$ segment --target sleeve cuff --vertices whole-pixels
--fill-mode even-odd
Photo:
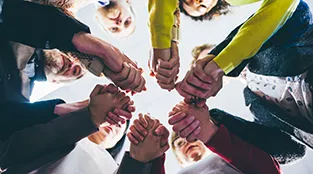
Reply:
[[[221,58],[221,56],[217,56],[217,57],[213,59],[218,66],[223,70],[226,75],[232,71],[235,67],[235,66],[232,62],[228,61],[224,60],[226,59]]]
[[[223,126],[225,125],[220,125],[219,129],[218,130],[214,136],[207,142],[205,144],[208,148],[213,149],[211,148],[216,149],[219,145],[223,144],[225,136],[226,133],[227,135],[228,130]]]
[[[59,99],[55,99],[53,100],[49,100],[45,101],[35,102],[31,105],[36,108],[33,109],[36,110],[36,113],[42,113],[40,114],[35,114],[38,115],[42,115],[46,116],[44,118],[47,120],[45,121],[49,121],[53,119],[58,117],[58,116],[54,114],[54,110],[56,105],[60,104],[65,103],[63,100]],[[42,117],[41,119],[43,119]]]
[[[134,173],[143,174],[150,173],[151,168],[152,166],[152,162],[148,163],[143,163],[134,159],[131,157],[129,152],[125,152],[125,153],[118,171],[117,173],[120,174],[124,174]]]

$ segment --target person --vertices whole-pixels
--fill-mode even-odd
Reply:
[[[57,8],[24,1],[15,1],[1,0],[1,18],[0,22],[1,39],[4,43],[8,41],[12,41],[22,43],[37,48],[49,48],[47,49],[57,48],[63,51],[78,52],[95,56],[105,65],[97,74],[103,73],[115,83],[115,84],[123,89],[127,89],[131,91],[140,92],[145,89],[145,80],[141,75],[142,71],[135,63],[119,50],[115,47],[104,41],[90,34],[90,31],[88,27],[75,19],[65,14]],[[28,24],[32,24],[32,27],[25,27],[30,25]],[[54,19],[52,20],[45,20],[47,19]],[[90,60],[93,62],[94,58]],[[104,66],[101,63],[100,66]]]
[[[150,174],[165,174],[164,161],[165,163],[165,153],[169,148],[168,139],[169,135],[169,131],[160,123],[158,119],[154,119],[148,114],[139,114],[139,118],[134,120],[133,126],[130,126],[130,132],[126,135],[131,143],[130,150],[130,154],[133,151],[137,151],[141,162],[145,162],[149,161],[153,163],[150,167]],[[139,153],[140,148],[146,151],[146,154]]]
[[[179,164],[183,168],[179,172],[180,174],[185,173],[232,173],[237,172],[237,169],[233,167],[217,155],[213,153],[199,140],[192,142],[187,142],[186,139],[179,137],[177,133],[172,132],[172,136],[170,140],[171,147],[174,154]]]
[[[179,7],[181,12],[187,16],[189,16],[192,20],[199,21],[207,20],[211,20],[219,16],[227,14],[230,10],[229,11],[230,4],[226,1],[228,0],[179,0]]]
[[[155,77],[159,86],[163,89],[170,90],[174,89],[175,82],[176,82],[180,64],[179,61],[179,53],[178,48],[179,36],[180,18],[177,0],[173,1],[166,1],[148,0],[149,22],[149,26],[151,41],[152,48],[150,54],[148,64],[151,71],[151,75]]]
[[[178,133],[180,137],[185,138],[189,141],[194,141],[194,138],[196,138],[203,142],[211,151],[217,154],[233,166],[238,169],[230,173],[281,173],[279,165],[277,161],[265,152],[258,148],[248,143],[236,136],[221,124],[222,125],[218,125],[210,116],[207,106],[198,109],[195,105],[188,104],[184,102],[180,102],[182,103],[177,104],[170,113],[169,124],[174,126],[172,128],[174,132]]]
[[[92,142],[98,145],[102,148],[107,150],[114,159],[117,160],[117,158],[124,144],[126,136],[126,132],[128,129],[130,122],[128,119],[124,124],[114,125],[109,125],[105,124],[100,126],[99,131],[93,134],[88,136],[88,139]]]
[[[99,26],[107,33],[117,38],[124,38],[129,36],[135,31],[136,25],[136,20],[134,11],[131,4],[130,0],[102,0],[98,1],[94,0],[73,0],[69,1],[63,0],[50,0],[46,1],[38,0],[28,0],[31,2],[45,5],[49,5],[54,6],[61,9],[72,16],[78,18],[76,14],[81,9],[85,7],[90,4],[94,4],[96,8],[95,13],[94,11],[94,16]]]
[[[311,62],[312,38],[313,30],[312,15],[308,5],[303,1],[294,1],[298,5],[296,9],[288,20],[261,48],[252,58],[241,62],[235,69],[228,73],[228,76],[238,76],[247,65],[247,76],[248,87],[244,91],[246,106],[251,104],[250,108],[255,118],[255,122],[265,126],[277,128],[286,132],[310,147],[312,147],[312,143],[309,137],[312,137],[311,118],[310,116],[312,111],[310,107],[310,103],[312,96],[310,88],[311,84]],[[205,65],[209,60],[213,59],[217,55],[221,55],[239,35],[246,23],[245,23],[231,32],[229,36],[219,45],[210,54],[205,60],[199,61],[198,67],[198,77],[200,77],[199,73],[204,66],[216,65],[214,60]],[[187,96],[186,89],[186,81],[188,81],[196,87],[200,87],[198,82],[191,82],[190,79],[194,72],[191,72],[182,83],[178,85],[178,89],[183,96]],[[220,79],[224,73],[215,73],[216,80],[211,86],[209,94],[207,92],[205,95],[211,96],[221,88]],[[200,91],[194,87],[192,91],[188,86],[188,92],[195,94]],[[287,38],[285,37],[292,27],[293,34]],[[211,85],[206,82],[206,85],[202,84],[202,87]],[[272,61],[267,61],[270,56]],[[255,76],[258,80],[254,82]],[[205,99],[207,96],[201,96]]]
[[[138,118],[147,120],[147,129],[151,130],[147,135],[146,139],[141,144],[137,145],[130,144],[129,151],[125,152],[122,160],[120,165],[118,166],[111,155],[105,150],[101,147],[91,142],[86,138],[80,141],[73,151],[61,160],[58,161],[53,164],[46,167],[41,168],[37,173],[39,174],[52,173],[52,174],[56,173],[60,174],[64,173],[102,173],[111,174],[115,173],[119,174],[130,173],[137,173],[148,174],[154,172],[153,166],[159,166],[160,158],[168,148],[168,146],[162,147],[160,145],[160,137],[152,133],[154,131],[163,127],[157,120],[145,118],[140,113]],[[110,139],[107,139],[103,141],[110,141]],[[154,151],[151,151],[151,147],[153,147]]]
[[[133,34],[136,28],[136,17],[131,2],[131,0],[105,0],[103,1],[98,1],[96,12],[95,16],[98,23],[105,32],[108,33],[114,37],[121,39],[127,38]],[[104,2],[108,1],[108,3]]]

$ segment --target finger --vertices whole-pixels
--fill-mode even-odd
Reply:
[[[185,82],[187,81],[183,81],[183,83],[181,85],[181,89],[185,92],[192,95],[193,96],[201,98],[205,98],[206,94],[207,91],[204,91],[194,86],[187,83]]]
[[[155,131],[155,133],[157,136],[161,136],[161,140],[160,145],[163,146],[168,142],[168,138],[170,133],[169,132],[166,128],[165,126],[161,125],[160,126],[159,125]]]
[[[120,101],[120,105],[122,106],[127,105],[130,100],[130,97],[128,96],[123,97]]]
[[[167,69],[161,68],[158,66],[157,67],[157,74],[158,74],[162,75],[166,77],[170,77],[174,79],[174,77],[178,74],[179,70],[179,68],[180,67],[176,66],[171,69]]]
[[[168,122],[170,125],[173,125],[179,122],[184,119],[185,119],[186,116],[187,118],[187,114],[183,112],[179,112],[175,114],[176,115],[171,116]]]
[[[148,123],[143,116],[143,115],[141,112],[139,115],[139,122],[144,126],[142,127],[147,128],[148,127]]]
[[[166,84],[168,84],[172,82],[173,82],[175,77],[166,77],[160,74],[158,74],[157,73],[156,78],[158,81],[159,82]],[[176,76],[175,74],[174,76]]]
[[[182,84],[184,81],[182,82],[178,82],[175,86],[175,88],[179,94],[188,100],[191,100],[193,98],[191,94],[190,96],[190,94],[186,92],[181,88]]]
[[[90,98],[95,96],[99,95],[101,90],[103,87],[104,86],[97,84],[99,85],[96,85],[90,95]]]
[[[135,70],[134,79],[132,82],[133,83],[130,83],[128,88],[132,90],[137,88],[141,83],[142,78],[140,77],[142,77],[140,72]]]
[[[149,130],[154,127],[155,122],[156,121],[152,119],[148,116],[150,115],[144,114],[144,117],[148,124],[148,128],[147,129]]]
[[[111,118],[107,116],[105,119],[109,124],[113,125],[117,125],[119,123],[117,123],[111,119]]]
[[[170,117],[178,113],[180,110],[174,110],[176,111],[172,110],[174,111],[170,111],[168,115]]]
[[[192,85],[200,88],[204,90],[208,90],[212,88],[212,85],[208,83],[205,83],[202,81],[196,76],[191,74],[191,75],[186,78],[186,80],[189,84],[193,84]]]
[[[141,92],[141,91],[145,91],[145,86],[146,82],[144,78],[141,76],[140,79],[141,77],[141,81],[139,86],[134,89],[134,91]]]
[[[194,121],[187,127],[181,131],[180,132],[180,136],[183,138],[189,137],[187,136],[189,135],[198,128],[200,123],[199,120],[196,120]]]
[[[112,93],[113,94],[117,93],[119,91],[117,87],[115,85],[111,84],[109,84],[107,88],[108,92]]]
[[[185,118],[177,123],[173,125],[172,130],[177,133],[178,132],[180,132],[188,127],[195,119],[193,116],[189,116]]]
[[[213,81],[213,77],[212,79],[211,75],[207,75],[204,71],[204,68],[206,64],[207,63],[201,60],[198,61],[197,60],[195,64],[197,65],[191,70],[193,70],[193,74],[198,77],[201,81],[208,83],[212,83]]]
[[[121,109],[117,108],[115,110],[114,108],[114,113],[117,115],[121,116],[128,120],[130,120],[132,118],[132,114],[131,113]]]
[[[178,65],[179,61],[177,58],[173,58],[169,61],[165,61],[161,59],[158,60],[158,64],[159,68],[169,69],[170,70],[174,68],[174,67]]]
[[[143,135],[141,135],[138,131],[138,129],[137,131],[134,125],[132,125],[131,127],[130,125],[130,130],[133,136],[134,137],[139,141],[143,141],[144,139]]]
[[[158,81],[159,86],[163,89],[171,90],[175,88],[175,86],[174,82],[169,83],[171,84],[167,84],[159,82]]]
[[[137,118],[135,121],[134,119],[133,125],[138,132],[141,132],[139,133],[143,135],[141,136],[146,136],[148,132],[147,131],[139,121]]]
[[[131,113],[136,111],[136,107],[131,105],[127,107],[127,111]]]
[[[123,78],[125,79],[120,80],[119,83],[118,83],[123,90],[128,89],[130,89],[129,86],[131,84],[134,82],[136,74],[136,70],[134,68],[130,68],[128,65],[129,71],[129,73]]]
[[[117,124],[120,123],[124,124],[126,122],[123,118],[119,117],[120,116],[112,112],[108,112],[108,117],[112,120]]]
[[[189,142],[195,142],[193,141],[197,140],[198,135],[199,136],[201,129],[201,127],[199,126],[188,136],[187,136],[186,140]]]
[[[139,143],[139,141],[133,136],[131,132],[127,133],[127,136],[130,142],[136,145],[140,144]]]

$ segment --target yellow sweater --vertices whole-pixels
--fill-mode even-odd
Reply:
[[[255,55],[265,42],[279,29],[280,29],[291,16],[296,9],[300,1],[301,0],[264,0],[264,1],[259,10],[248,20],[245,23],[240,29],[232,41],[214,60],[218,65],[226,74],[230,72],[244,60],[250,58]],[[177,5],[177,0],[149,0],[150,28],[152,43],[153,48],[170,48],[171,34],[171,28],[173,25],[174,18],[173,13]],[[250,4],[262,0],[228,0],[226,1],[232,5],[241,5]]]
[[[149,16],[149,25],[151,36],[152,46],[153,48],[166,49],[171,47],[172,32],[172,28],[174,24],[174,11],[175,13],[177,6],[178,8],[178,0],[149,0],[148,4]]]

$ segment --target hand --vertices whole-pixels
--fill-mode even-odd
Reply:
[[[130,149],[130,153],[131,157],[141,162],[146,163],[155,159],[161,156],[169,149],[169,145],[168,143],[163,146],[160,146],[161,141],[161,137],[154,134],[156,130],[160,125],[159,121],[157,120],[150,119],[148,115],[145,115],[145,119],[146,119],[148,123],[147,129],[149,130],[145,139],[137,145],[131,143]],[[129,138],[131,135],[129,132],[127,135]]]
[[[208,55],[207,57],[200,59],[197,60],[194,67],[188,72],[182,82],[180,82],[176,84],[176,88],[180,95],[181,95],[185,98],[187,102],[192,100],[196,98],[197,100],[199,99],[203,101],[204,100],[212,96],[215,96],[222,87],[222,78],[224,74],[223,72],[216,64],[213,60],[214,56],[212,55]],[[199,102],[199,107],[204,105],[205,102]],[[205,72],[205,70],[207,70],[210,69],[210,72]],[[211,73],[208,75],[206,74]]]
[[[114,83],[116,85],[122,89],[125,90],[129,90],[137,92],[142,92],[140,91],[146,90],[145,83],[146,83],[145,80],[142,75],[142,70],[138,69],[134,67],[130,64],[125,63],[124,62],[122,71],[120,73],[116,73],[112,71],[107,68],[105,68],[104,73],[107,77],[111,79]]]
[[[157,81],[161,88],[164,89],[170,90],[174,89],[176,80],[178,79],[179,68],[180,66],[179,58],[178,47],[176,42],[172,42],[171,48],[169,49],[153,49],[153,53],[151,57],[149,63],[150,61],[149,67],[153,74],[157,75],[156,76]]]
[[[136,64],[118,49],[110,44],[88,33],[81,32],[76,34],[75,34],[72,39],[73,44],[77,50],[83,53],[92,55],[100,57],[107,68],[109,68],[112,72],[117,73],[121,72],[123,67],[123,63],[125,62],[132,65],[133,67],[138,68]]]
[[[209,111],[207,106],[205,105],[204,107],[198,108],[194,105],[185,103],[186,102],[181,102],[174,107],[172,112],[170,112],[170,116],[169,123],[171,125],[173,125],[173,131],[179,134],[182,138],[186,138],[188,140],[187,141],[191,142],[197,139],[201,140],[204,143],[206,143],[214,136],[218,129],[218,127],[211,121]],[[198,127],[195,126],[194,123],[190,123],[190,117],[194,117],[194,121],[195,120],[200,123]]]
[[[139,114],[139,119],[134,120],[134,122],[132,126],[130,126],[130,133],[129,139],[133,144],[137,145],[145,139],[147,135],[148,130],[147,127],[148,126],[147,123],[148,122],[145,118],[144,119],[142,114]],[[161,139],[160,146],[165,146],[168,142],[169,132],[166,128],[165,126],[161,125],[157,127],[154,133],[158,136],[161,136]],[[152,118],[147,117],[146,118],[150,120]]]
[[[103,90],[104,86],[100,85],[97,85],[91,93],[90,96],[89,111],[91,115],[91,118],[95,125],[98,127],[103,123],[107,121],[108,122],[112,124],[118,124],[118,122],[124,120],[119,117],[117,118],[113,117],[115,116],[109,115],[109,112],[116,108],[121,108],[125,106],[129,103],[131,102],[129,97],[124,94],[125,93],[119,92],[114,93],[116,94],[108,93],[101,94],[102,89]]]

